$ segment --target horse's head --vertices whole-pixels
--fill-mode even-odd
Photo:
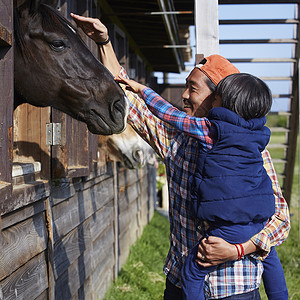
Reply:
[[[108,136],[99,136],[99,144],[100,148],[108,150],[109,156],[110,159],[120,161],[125,167],[130,169],[134,169],[142,167],[147,163],[152,164],[154,163],[153,159],[154,153],[153,149],[133,130],[131,126],[127,126],[124,132],[120,134],[115,134]]]
[[[93,55],[79,36],[75,28],[52,7],[38,0],[18,0],[15,10],[14,18],[15,22],[15,84],[16,106],[24,101],[36,106],[51,106],[68,114],[74,118],[86,123],[92,133],[105,135],[122,132],[126,124],[127,106],[126,98],[122,90],[114,80],[112,75]]]

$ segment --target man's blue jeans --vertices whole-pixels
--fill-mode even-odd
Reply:
[[[166,282],[166,288],[164,292],[164,300],[183,300],[182,290],[174,285],[167,279]],[[258,289],[255,290],[247,293],[236,295],[231,296],[229,297],[223,298],[221,299],[236,300],[261,300],[260,294]]]

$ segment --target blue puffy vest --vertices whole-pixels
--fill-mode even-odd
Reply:
[[[216,133],[216,142],[210,151],[200,151],[198,158],[198,164],[194,176],[191,176],[189,180],[191,191],[191,195],[192,205],[197,218],[201,220],[211,221],[217,224],[243,224],[264,222],[275,213],[275,203],[271,181],[263,165],[263,161],[261,153],[265,148],[269,141],[270,135],[270,130],[264,126],[266,121],[265,117],[247,121],[228,109],[219,107],[211,110],[208,115],[208,119],[214,124]]]

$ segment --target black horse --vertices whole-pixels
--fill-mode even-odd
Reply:
[[[15,42],[14,56],[15,92],[15,107],[24,102],[37,106],[51,106],[66,113],[75,119],[85,122],[92,133],[106,135],[122,132],[126,125],[127,107],[126,98],[122,90],[115,81],[111,73],[95,58],[70,22],[63,18],[54,7],[57,1],[51,4],[41,0],[17,0],[14,10],[14,20]]]

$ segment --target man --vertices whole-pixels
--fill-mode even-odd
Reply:
[[[170,204],[170,248],[163,271],[167,277],[164,299],[169,300],[182,299],[180,276],[181,267],[189,251],[201,238],[205,224],[199,223],[192,214],[189,201],[190,196],[187,184],[189,176],[193,175],[196,166],[197,150],[193,139],[155,117],[148,109],[142,100],[135,94],[125,91],[130,101],[130,106],[128,122],[144,140],[148,142],[165,163],[168,177]],[[263,269],[261,261],[270,251],[270,246],[280,245],[286,238],[290,227],[288,207],[282,195],[268,151],[266,149],[262,154],[267,172],[272,180],[275,198],[276,211],[263,230],[243,245],[245,258],[238,260],[239,255],[235,246],[217,237],[210,237],[201,241],[198,251],[198,263],[204,267],[217,265],[223,263],[206,277],[206,294],[208,299],[260,299],[258,290]],[[211,108],[211,95],[215,85],[223,78],[238,71],[231,63],[221,56],[214,56],[214,58],[203,62],[203,66],[198,66],[193,69],[186,80],[186,87],[183,95],[184,111],[190,115],[200,117],[205,116]],[[70,14],[83,31],[99,45],[100,57],[104,65],[116,76],[120,75],[127,76],[117,60],[108,36],[106,27],[97,19],[82,17]]]

